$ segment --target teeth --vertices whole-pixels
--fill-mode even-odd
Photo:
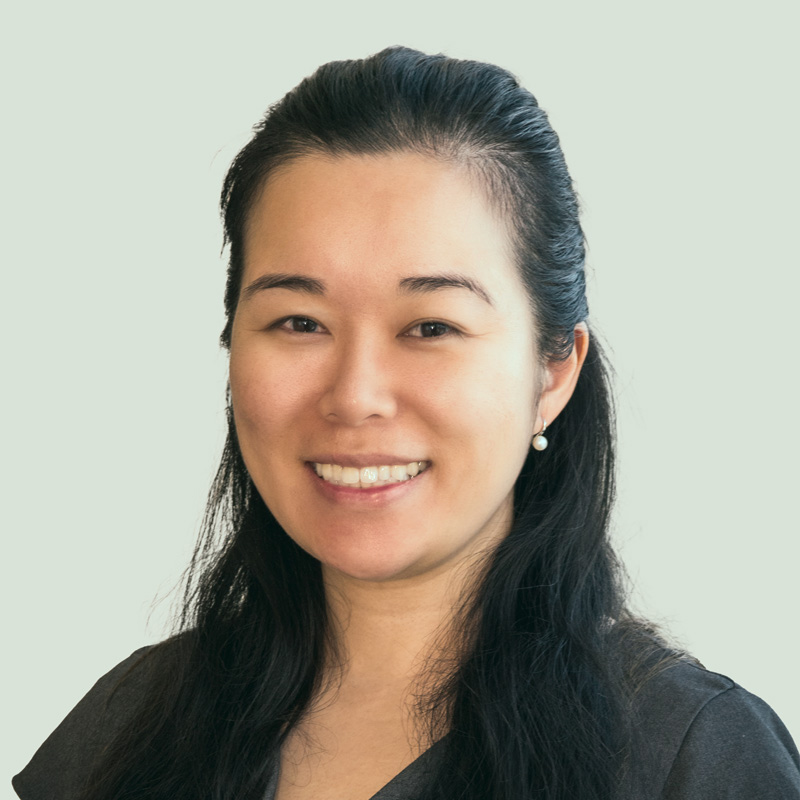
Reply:
[[[349,467],[343,467],[341,473],[341,479],[342,483],[349,485],[358,483],[360,478],[360,472],[357,468]]]
[[[324,480],[339,485],[346,485],[352,488],[364,488],[384,485],[400,482],[411,479],[429,467],[431,462],[423,461],[415,461],[407,464],[370,466],[361,469],[333,464],[326,464],[314,463],[315,472]]]
[[[390,469],[391,473],[391,477],[396,480],[405,480],[407,477],[407,471],[406,466],[392,466]]]

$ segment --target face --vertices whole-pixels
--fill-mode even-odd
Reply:
[[[330,573],[371,581],[406,580],[445,572],[470,555],[486,550],[507,533],[511,520],[513,487],[536,429],[537,388],[545,382],[537,369],[533,327],[526,294],[513,265],[508,234],[473,181],[456,168],[417,154],[336,157],[306,156],[273,174],[252,209],[244,241],[245,270],[232,331],[230,377],[235,426],[245,463],[260,494],[286,532]]]

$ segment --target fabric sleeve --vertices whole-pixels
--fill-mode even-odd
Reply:
[[[141,671],[130,672],[149,648],[141,648],[98,680],[92,688],[38,749],[27,766],[11,782],[21,800],[72,800],[78,796],[98,755],[135,711],[143,688]],[[119,682],[130,673],[130,680]]]
[[[711,699],[698,711],[687,732],[672,764],[663,791],[662,800],[800,800],[800,755],[789,733],[779,718],[765,702],[735,684]]]

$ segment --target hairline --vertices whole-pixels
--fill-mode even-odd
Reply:
[[[251,222],[252,213],[271,181],[300,161],[317,158],[332,163],[350,158],[377,159],[393,155],[416,155],[441,164],[449,165],[465,176],[472,187],[480,194],[495,219],[505,230],[508,246],[508,255],[515,268],[526,297],[534,329],[537,321],[536,303],[523,276],[520,255],[524,248],[520,246],[521,230],[514,220],[521,212],[519,205],[513,201],[512,179],[507,178],[508,169],[486,154],[479,147],[454,143],[445,151],[434,146],[411,143],[377,148],[373,151],[352,147],[335,148],[311,142],[305,142],[292,152],[284,154],[271,165],[265,165],[261,175],[254,181],[251,191],[243,204],[245,212],[240,228],[242,269],[241,279],[244,275],[244,245]],[[237,307],[242,289],[241,281],[237,291]]]

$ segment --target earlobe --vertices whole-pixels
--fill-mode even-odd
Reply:
[[[552,360],[547,364],[545,386],[539,401],[537,416],[537,432],[541,427],[545,418],[549,425],[561,412],[573,394],[581,370],[585,361],[589,346],[589,333],[587,325],[582,322],[577,325],[574,330],[574,342],[572,350],[567,358],[562,360]]]

